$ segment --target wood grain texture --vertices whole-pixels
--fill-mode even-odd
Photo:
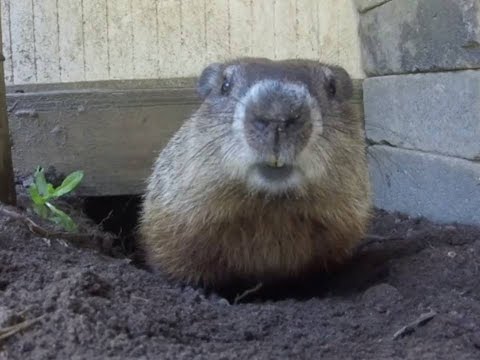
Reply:
[[[180,83],[173,79],[169,84],[164,81],[121,81],[64,85],[59,84],[28,86],[23,88],[25,93],[8,93],[8,105],[17,104],[11,115],[11,135],[14,143],[13,156],[17,177],[28,176],[37,165],[52,166],[62,175],[78,169],[84,170],[86,175],[78,194],[91,196],[104,195],[138,194],[143,191],[146,178],[149,174],[155,157],[183,122],[198,106],[199,102],[194,87],[196,78]],[[363,116],[361,81],[354,81],[355,92],[352,103],[361,116]]]
[[[343,1],[338,11],[336,20],[338,37],[336,43],[342,46],[337,46],[338,52],[338,57],[337,62],[340,63],[349,70],[349,72],[358,77],[363,75],[363,71],[361,59],[361,45],[358,36],[357,26],[358,14],[355,5],[353,1]],[[342,19],[352,19],[355,20],[349,23]]]
[[[181,0],[165,0],[157,2],[158,30],[158,48],[157,50],[159,62],[158,67],[158,77],[172,77],[181,76],[182,72],[179,61],[181,56],[180,47],[182,33],[181,30]],[[171,59],[176,59],[173,63]]]
[[[7,59],[5,66],[7,84],[44,83],[55,81],[73,81],[170,77],[195,77],[207,63],[224,60],[239,56],[262,56],[281,59],[299,57],[318,59],[343,65],[355,78],[363,78],[357,29],[358,15],[351,0],[94,0],[0,0],[2,5],[2,19],[7,29],[3,37]]]
[[[207,20],[205,16],[206,4],[206,0],[181,0],[181,31],[180,60],[183,71],[187,74],[192,75],[198,73],[206,63],[206,24]]]
[[[101,89],[86,91],[54,91],[31,94],[10,94],[9,103],[17,103],[16,111],[11,114],[12,124],[11,132],[14,143],[13,154],[17,177],[29,176],[38,164],[47,167],[52,166],[60,173],[66,175],[73,170],[82,169],[85,173],[85,179],[79,191],[80,195],[104,195],[133,194],[141,192],[156,155],[196,105],[195,93],[192,89],[180,90],[161,89],[105,91]]]
[[[11,26],[10,17],[10,0],[1,0],[0,2],[1,20],[2,32],[3,54],[5,58],[4,67],[4,79],[7,84],[14,84],[12,53],[11,34],[10,30]]]
[[[265,0],[261,1],[252,1],[252,30],[253,36],[251,37],[252,41],[251,47],[252,55],[262,57],[274,57],[275,51],[275,8],[273,0]]]
[[[230,22],[230,40],[231,48],[230,55],[231,57],[244,56],[249,56],[253,55],[252,42],[253,44],[253,13],[252,0],[230,0],[229,6]]]
[[[4,77],[3,65],[4,61],[0,59],[0,202],[13,205],[15,204],[16,200],[14,184],[14,177],[10,145],[9,128],[6,103],[6,91]],[[2,29],[0,24],[0,40],[2,37]],[[0,49],[2,49],[2,44],[0,41]]]
[[[134,69],[133,40],[133,30],[131,4],[133,0],[107,0],[108,32],[108,49],[110,62],[109,63],[109,78],[113,79],[132,78]]]
[[[215,0],[211,1],[207,0],[206,3],[206,61],[209,62],[217,61],[225,57],[225,54],[230,54],[230,34],[229,19],[230,15],[229,10],[229,0]]]
[[[58,31],[60,62],[60,78],[62,82],[85,80],[85,58],[84,47],[83,24],[83,0],[61,0],[57,2],[58,6]]]
[[[157,68],[158,64],[157,57],[158,30],[157,25],[157,0],[135,0],[132,4],[133,58],[133,77],[138,78],[151,78],[157,76]]]
[[[11,32],[10,30],[13,68],[13,77],[16,83],[22,83],[37,82],[36,75],[36,66],[35,61],[36,57],[35,50],[35,46],[33,12],[32,0],[15,0],[10,2],[10,22]]]
[[[294,1],[275,0],[274,4],[275,12],[274,20],[275,34],[275,59],[285,59],[297,57],[296,38],[296,7]]]
[[[339,51],[338,49],[340,45],[339,40],[339,28],[337,22],[339,10],[339,2],[336,0],[323,0],[323,5],[330,10],[327,12],[323,11],[319,11],[318,15],[319,17],[318,23],[319,29],[319,52],[318,56],[321,61],[332,63],[339,63]],[[344,6],[341,3],[340,6]]]
[[[301,1],[297,0],[296,3],[296,47],[297,57],[300,56],[312,59],[317,59],[319,55],[319,10],[320,12],[319,3],[317,0],[305,0]]]
[[[109,74],[108,38],[107,17],[107,0],[83,0],[84,27],[83,31],[84,35],[85,69],[85,80],[98,80],[108,78]]]
[[[44,0],[40,1],[33,1],[33,7],[34,21],[33,26],[35,33],[36,67],[36,76],[37,82],[44,83],[60,81],[60,66],[59,37],[57,36],[58,25],[58,12],[56,6],[57,0]]]

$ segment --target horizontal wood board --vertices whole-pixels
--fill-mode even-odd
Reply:
[[[10,120],[10,129],[13,146],[13,160],[16,177],[20,180],[31,175],[37,166],[53,167],[58,174],[65,174],[80,169],[85,171],[85,179],[77,194],[88,196],[138,194],[143,192],[146,178],[150,172],[154,159],[179,127],[200,104],[194,88],[195,78],[184,79],[148,80],[70,84],[56,84],[8,87],[7,101]],[[351,101],[363,117],[361,80],[354,80],[355,95]]]

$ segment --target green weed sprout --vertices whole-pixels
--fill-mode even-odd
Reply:
[[[67,176],[63,181],[62,184],[55,188],[52,184],[48,183],[45,178],[44,169],[38,166],[34,175],[34,181],[30,186],[28,190],[33,203],[33,208],[36,213],[43,218],[53,221],[56,224],[62,226],[66,231],[73,232],[77,230],[77,226],[73,220],[65,213],[53,205],[52,201],[70,192],[76,188],[82,180],[84,175],[82,171],[76,171]]]

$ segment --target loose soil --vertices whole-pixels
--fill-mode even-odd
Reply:
[[[0,359],[376,359],[480,359],[480,229],[466,226],[432,224],[426,220],[379,212],[372,225],[371,236],[357,250],[352,260],[342,269],[320,276],[300,289],[284,283],[279,292],[261,289],[235,304],[217,294],[171,283],[125,256],[125,244],[99,230],[99,226],[82,214],[75,215],[85,238],[65,240],[60,236],[37,236],[23,222],[0,212],[0,329],[25,323],[25,328],[12,334],[0,331]],[[42,227],[49,226],[33,215],[26,215]]]

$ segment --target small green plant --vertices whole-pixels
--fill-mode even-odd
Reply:
[[[83,171],[76,171],[67,176],[63,181],[62,184],[55,188],[52,184],[48,183],[45,178],[44,169],[38,166],[34,175],[34,181],[29,188],[29,193],[33,203],[33,208],[36,213],[43,218],[53,221],[56,224],[62,226],[66,231],[73,232],[77,230],[77,226],[73,220],[65,213],[53,205],[52,201],[61,197],[75,189],[83,179]]]

